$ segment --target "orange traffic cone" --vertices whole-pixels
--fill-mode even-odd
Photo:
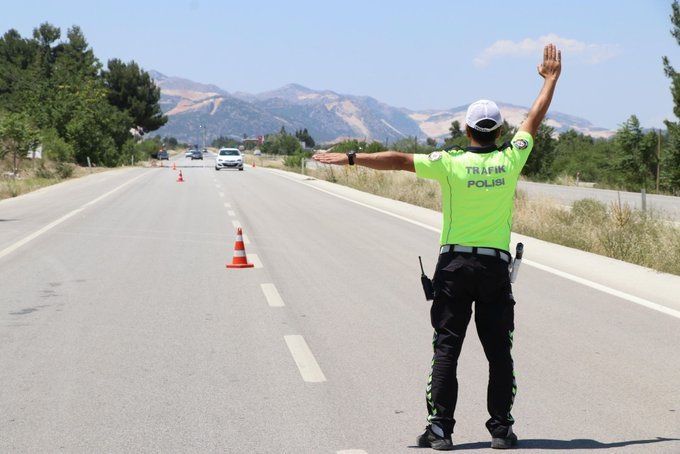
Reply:
[[[250,268],[254,266],[252,263],[248,263],[247,257],[243,241],[242,227],[237,228],[237,235],[234,248],[234,253],[233,258],[231,263],[226,264],[226,268]]]
[[[176,164],[177,163],[173,162],[172,170],[174,170],[172,171],[176,170]]]
[[[184,182],[183,175],[182,176],[182,172],[180,169],[178,177],[177,182],[181,183]]]

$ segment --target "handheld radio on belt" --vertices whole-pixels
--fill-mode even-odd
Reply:
[[[516,254],[514,259],[512,263],[510,278],[511,283],[515,282],[518,274],[522,259],[523,253],[523,247],[524,249],[523,243],[519,242],[516,247]]]
[[[424,272],[421,256],[419,256],[419,259],[421,271],[421,281],[425,295],[427,301],[432,301],[434,298],[434,292],[433,285],[431,279],[427,277],[427,276]]]

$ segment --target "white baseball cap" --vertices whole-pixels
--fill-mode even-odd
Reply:
[[[495,102],[488,100],[478,100],[470,105],[467,110],[466,117],[466,124],[473,129],[483,132],[488,132],[493,131],[502,125],[503,119],[500,111]],[[484,120],[491,120],[496,123],[493,127],[483,127],[478,125],[478,123]]]

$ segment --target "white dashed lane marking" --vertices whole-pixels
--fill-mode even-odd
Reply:
[[[307,382],[317,383],[326,381],[326,377],[321,370],[315,358],[302,335],[285,335],[284,339],[298,368],[303,380]]]
[[[270,307],[284,307],[285,305],[279,293],[274,284],[270,283],[261,284],[261,288]]]
[[[233,217],[234,215],[235,217],[235,212],[232,210],[228,210],[228,215]]]

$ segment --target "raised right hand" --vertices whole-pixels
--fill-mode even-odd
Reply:
[[[537,67],[539,75],[545,79],[552,79],[556,80],[559,78],[561,71],[561,51],[553,44],[547,44],[544,48],[543,62]]]

